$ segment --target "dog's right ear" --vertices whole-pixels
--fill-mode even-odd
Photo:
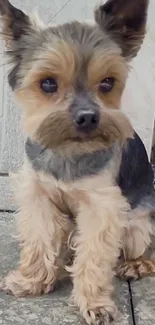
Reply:
[[[7,47],[11,47],[12,42],[17,41],[24,35],[28,33],[28,32],[31,28],[31,23],[29,17],[24,13],[20,10],[16,8],[7,0],[0,0],[0,13],[2,24],[2,36],[3,38],[6,42]]]

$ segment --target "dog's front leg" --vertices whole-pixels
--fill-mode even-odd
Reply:
[[[16,270],[11,272],[4,280],[3,290],[11,291],[15,296],[37,295],[50,290],[59,276],[59,267],[61,263],[60,258],[60,252],[63,244],[66,240],[70,226],[69,223],[70,222],[66,215],[59,211],[57,206],[51,201],[46,193],[39,184],[38,180],[34,171],[30,168],[24,167],[19,179],[19,184],[17,194],[19,209],[17,216],[17,222],[19,234],[19,239],[22,248],[21,252],[19,268]]]
[[[126,210],[127,206],[120,194],[118,188],[107,189],[107,193],[103,196],[98,194],[85,195],[83,192],[80,196],[79,210],[77,216],[77,235],[75,239],[75,246],[76,254],[74,264],[69,270],[72,274],[73,278],[73,294],[72,296],[74,304],[79,307],[81,313],[88,324],[107,324],[117,315],[117,309],[111,298],[111,296],[113,289],[112,283],[113,273],[113,268],[116,264],[117,259],[119,254],[121,230],[123,226],[123,220],[120,211]]]

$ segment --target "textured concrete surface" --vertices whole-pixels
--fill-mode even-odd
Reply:
[[[15,205],[14,198],[13,189],[11,185],[10,178],[6,176],[0,176],[0,210],[6,211],[11,210],[15,210]]]
[[[138,282],[134,283],[132,283],[131,287],[132,289],[133,301],[135,313],[135,317],[136,325],[154,325],[155,323],[155,277],[151,278],[146,278]]]
[[[80,325],[84,324],[83,320],[81,319],[77,310],[68,304],[68,300],[72,287],[71,283],[66,281],[65,283],[61,284],[55,292],[49,295],[33,298],[24,298],[18,299],[4,293],[0,292],[0,324],[7,325],[57,325]],[[14,218],[12,214],[6,214],[0,214],[0,273],[2,276],[6,275],[8,271],[16,266],[19,253],[17,244],[15,240],[12,236],[15,232],[14,225]],[[117,325],[133,325],[130,304],[128,288],[127,284],[117,282],[116,289],[115,299],[121,314]]]

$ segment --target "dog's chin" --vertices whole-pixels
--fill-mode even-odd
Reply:
[[[122,146],[127,138],[131,138],[133,135],[133,130],[131,125],[128,119],[122,112],[118,111],[113,111],[106,113],[102,114],[98,128],[91,132],[81,132],[77,130],[73,122],[64,114],[60,116],[53,115],[44,120],[40,126],[37,132],[35,137],[38,142],[43,146],[50,149],[57,150],[61,152],[75,153],[77,154],[81,152],[91,152],[102,149],[110,147],[113,143],[117,141]]]

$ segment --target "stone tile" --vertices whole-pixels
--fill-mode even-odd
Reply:
[[[15,210],[15,205],[14,198],[13,187],[12,189],[10,178],[7,176],[0,176],[0,210],[6,211]]]
[[[155,277],[153,278],[146,278],[142,280],[131,284],[133,299],[134,308],[135,312],[135,317],[136,325],[151,325],[155,324]]]

